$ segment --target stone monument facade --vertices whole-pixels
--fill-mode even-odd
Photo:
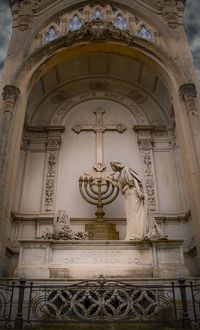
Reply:
[[[8,53],[0,83],[1,96],[0,103],[0,262],[1,276],[19,276],[48,278],[92,278],[100,275],[125,278],[141,277],[156,278],[188,276],[198,276],[200,271],[200,186],[199,182],[200,148],[199,83],[192,62],[192,57],[183,26],[184,1],[125,0],[122,7],[121,1],[63,1],[55,0],[25,1],[12,1],[13,29]],[[125,184],[123,178],[113,174],[110,164],[114,159],[137,173],[140,196],[148,210],[148,219],[152,219],[149,234],[136,237],[133,227],[123,200],[133,193],[133,180]]]

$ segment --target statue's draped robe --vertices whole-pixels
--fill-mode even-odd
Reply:
[[[146,197],[142,198],[139,198],[136,187],[135,186],[134,179],[137,180],[139,186],[141,191],[145,195],[142,183],[137,173],[127,166],[124,166],[121,170],[118,179],[118,184],[119,182],[121,192],[124,197],[125,203],[124,201],[126,219],[127,221],[127,233],[126,240],[140,240],[146,238],[157,238],[164,237],[157,225],[155,220],[152,216],[148,210],[148,205]]]

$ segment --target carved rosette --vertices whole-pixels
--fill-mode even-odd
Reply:
[[[58,160],[59,152],[61,144],[61,132],[63,132],[63,130],[50,130],[48,136],[47,147],[46,168],[44,191],[42,210],[43,213],[54,213],[55,205],[55,191],[56,187],[57,171]]]
[[[143,160],[144,175],[144,179],[145,189],[147,196],[150,211],[154,213],[154,212],[158,212],[158,206],[156,192],[156,188],[154,171],[153,156],[152,149],[153,145],[151,135],[151,129],[154,127],[140,127],[138,126],[134,128],[138,133],[138,142],[141,154],[142,162]]]
[[[187,111],[188,113],[194,115],[192,116],[197,116],[197,111],[196,107],[195,100],[197,96],[197,92],[196,87],[193,83],[186,83],[188,84],[184,84],[180,87],[179,92],[180,96],[184,102],[186,106]]]

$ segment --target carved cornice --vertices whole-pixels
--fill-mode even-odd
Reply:
[[[10,108],[10,109],[14,107],[17,100],[20,94],[20,90],[16,86],[8,85],[3,88],[2,97],[6,105],[6,108]]]

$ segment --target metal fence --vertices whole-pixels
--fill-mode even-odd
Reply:
[[[15,282],[3,281],[0,284],[0,327],[18,329],[38,327],[44,326],[49,323],[54,324],[62,323],[66,324],[83,322],[88,324],[94,322],[100,323],[104,322],[138,324],[152,325],[152,328],[157,327],[162,329],[167,328],[189,329],[200,328],[200,283],[181,279],[165,285],[137,285],[119,281],[107,280],[102,276],[97,280],[87,281],[64,285],[42,284],[38,284],[21,279]]]

